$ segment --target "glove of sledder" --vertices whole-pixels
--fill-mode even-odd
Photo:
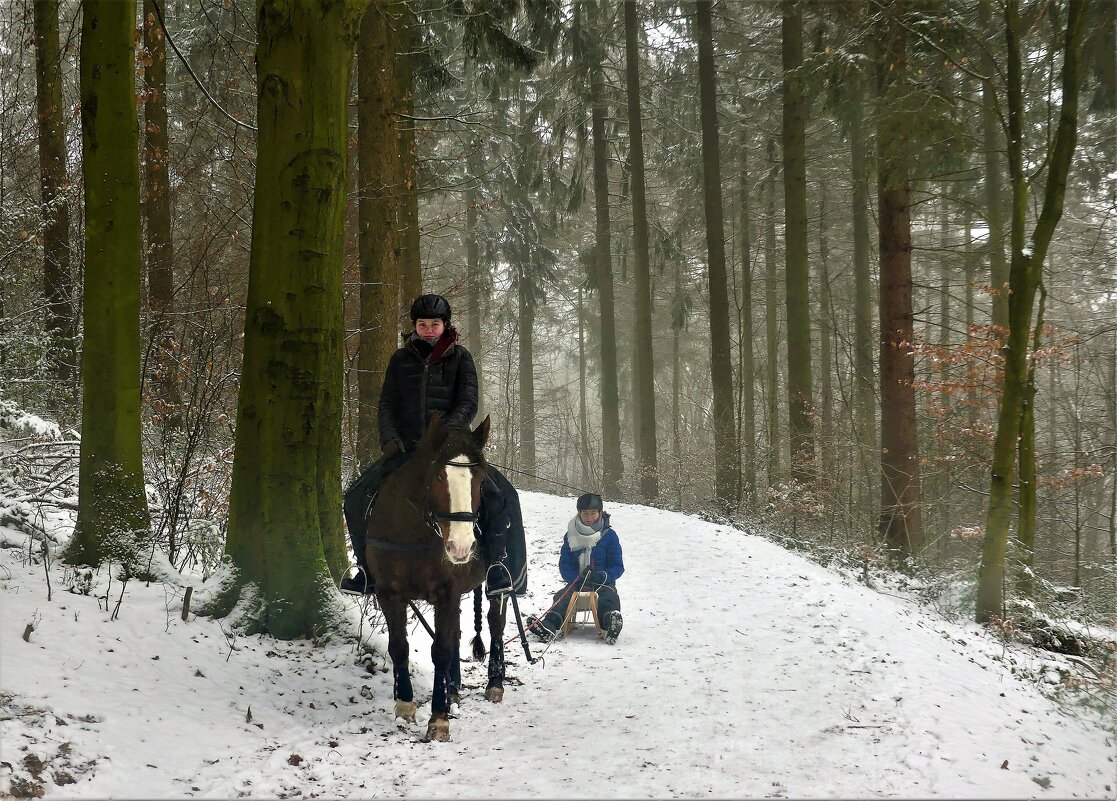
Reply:
[[[605,571],[593,569],[592,567],[587,567],[582,572],[579,578],[579,583],[591,587],[598,587],[606,583],[607,579],[607,575]]]

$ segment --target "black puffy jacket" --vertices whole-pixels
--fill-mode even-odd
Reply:
[[[404,344],[392,356],[386,369],[379,402],[379,440],[382,447],[395,438],[400,439],[407,450],[413,449],[426,429],[431,413],[436,412],[446,424],[458,427],[468,427],[476,413],[478,405],[478,387],[476,369],[471,355],[465,347],[457,344],[458,333],[450,326],[433,347],[416,335],[407,333]]]

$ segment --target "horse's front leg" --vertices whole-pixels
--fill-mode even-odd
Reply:
[[[435,635],[431,650],[434,673],[434,685],[431,702],[431,715],[428,725],[426,741],[446,741],[450,740],[449,721],[449,714],[452,697],[452,681],[451,672],[454,653],[459,648],[460,632],[460,599],[454,598],[453,600],[441,599],[434,604],[435,614]]]
[[[407,638],[406,614],[407,610],[406,600],[399,596],[386,596],[378,594],[378,600],[384,615],[389,634],[388,650],[393,664],[393,697],[395,701],[395,716],[415,723],[416,707],[409,672],[409,648]]]
[[[490,652],[488,664],[488,681],[485,698],[489,701],[497,704],[502,701],[504,692],[503,684],[505,677],[505,665],[503,635],[506,617],[507,595],[497,598],[490,599],[487,617],[490,636]]]

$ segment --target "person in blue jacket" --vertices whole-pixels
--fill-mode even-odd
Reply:
[[[601,495],[587,492],[577,499],[577,514],[570,522],[560,550],[559,571],[567,585],[553,596],[554,604],[542,618],[528,617],[528,625],[538,638],[546,642],[554,639],[561,626],[571,592],[596,590],[598,597],[598,618],[605,631],[606,643],[615,644],[622,627],[620,601],[615,582],[625,573],[619,537],[610,525],[609,515],[604,512]]]

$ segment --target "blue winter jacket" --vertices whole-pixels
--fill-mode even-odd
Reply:
[[[621,546],[617,534],[610,526],[608,513],[603,515],[604,526],[601,537],[591,551],[590,557],[592,569],[605,572],[606,576],[606,583],[612,584],[623,575],[624,569]],[[566,536],[564,532],[559,560],[559,568],[563,580],[568,583],[574,581],[581,573],[578,555],[569,546]]]

